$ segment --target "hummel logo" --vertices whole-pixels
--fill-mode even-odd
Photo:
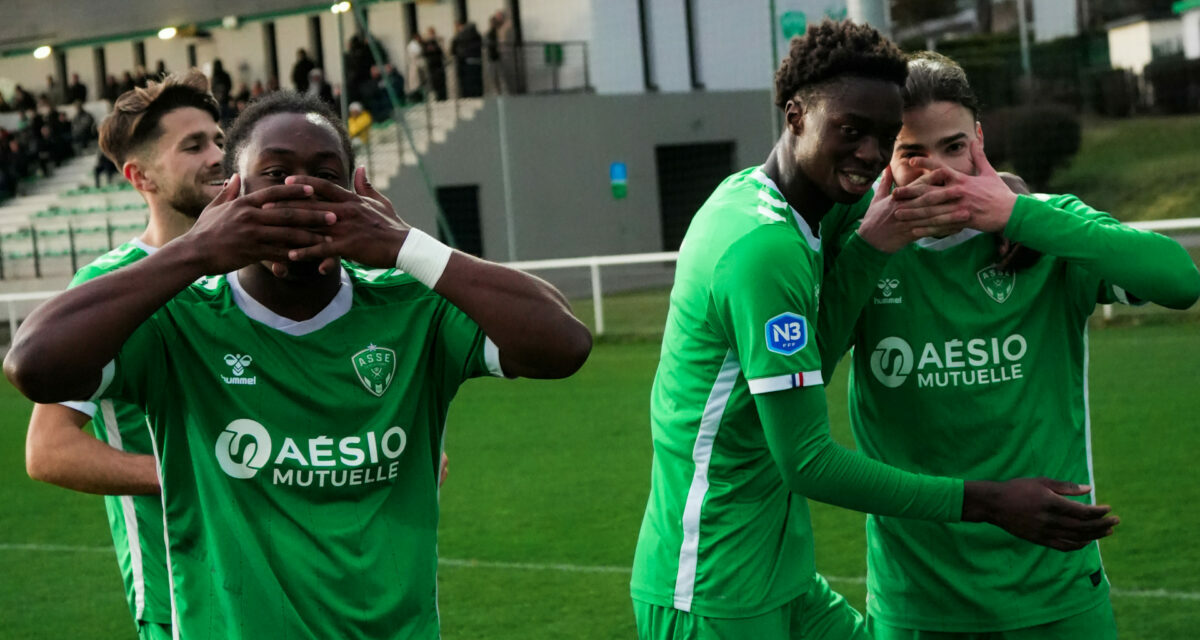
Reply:
[[[873,304],[898,304],[902,303],[902,297],[891,298],[901,284],[899,278],[889,278],[885,277],[880,279],[877,283],[877,287],[882,293],[882,298],[877,297],[873,298]]]
[[[246,369],[254,361],[250,355],[236,354],[226,354],[224,357],[224,363],[232,368],[233,377],[221,375],[222,380],[227,384],[234,385],[256,385],[256,376],[242,377]]]

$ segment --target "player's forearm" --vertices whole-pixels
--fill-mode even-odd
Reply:
[[[854,510],[881,515],[947,522],[958,521],[962,516],[963,484],[961,480],[920,475],[903,471],[843,448],[830,438],[823,386],[756,395],[755,400],[771,452],[789,488],[794,492],[819,501]]]
[[[1200,273],[1186,251],[1176,241],[1159,234],[1127,227],[1073,199],[1063,209],[1029,196],[1020,196],[1004,232],[1007,237],[1033,249],[1072,261],[1112,284],[1119,286],[1140,299],[1173,308],[1188,308],[1200,297]]]
[[[847,243],[842,249],[830,271],[825,275],[821,290],[817,338],[822,367],[823,379],[829,380],[840,359],[850,345],[857,319],[870,296],[890,255],[874,249],[856,234],[851,234]]]
[[[89,397],[98,387],[103,367],[113,360],[123,344],[136,329],[158,309],[203,273],[189,248],[181,243],[171,243],[153,255],[125,268],[90,281],[60,294],[31,313],[19,328],[4,362],[5,374],[20,391],[35,402],[50,403]]]
[[[101,495],[151,495],[159,493],[159,485],[153,456],[120,451],[75,428],[73,436],[65,436],[57,441],[45,439],[36,443],[28,440],[26,456],[27,472],[32,479],[77,491]]]
[[[478,259],[455,251],[435,287],[436,291],[469,316],[499,348],[502,366],[506,374],[534,378],[559,378],[569,376],[579,369],[587,358],[592,344],[590,332],[571,312],[564,296],[551,285],[540,279],[520,271]]]

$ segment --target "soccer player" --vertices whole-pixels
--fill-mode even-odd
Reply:
[[[237,172],[188,233],[130,266],[70,289],[41,307],[25,321],[4,364],[16,387],[39,402],[85,397],[121,399],[145,410],[161,478],[175,626],[177,637],[227,639],[277,637],[438,638],[439,628],[435,594],[438,463],[448,405],[462,382],[476,376],[566,377],[579,368],[590,350],[591,337],[553,287],[527,274],[453,251],[403,222],[354,165],[346,128],[319,99],[280,92],[250,106],[228,131],[225,168]],[[346,269],[338,256],[366,266]]]
[[[904,92],[903,124],[889,165],[899,187],[892,195],[911,198],[896,215],[909,217],[904,207],[930,206],[971,211],[971,228],[946,237],[922,239],[891,257],[855,327],[849,414],[858,446],[869,457],[915,472],[971,478],[1007,478],[1048,475],[1092,486],[1092,469],[1087,379],[1087,320],[1097,303],[1155,303],[1184,309],[1200,298],[1200,274],[1184,249],[1167,237],[1128,227],[1070,195],[1019,195],[1010,190],[984,157],[976,100],[962,68],[944,56],[925,52],[911,58]],[[997,640],[1103,639],[1117,637],[1107,583],[1096,542],[1075,553],[1063,553],[1033,544],[995,528],[906,519],[881,514],[868,516],[868,616],[876,640],[993,638]],[[1094,490],[1079,499],[1094,503]]]
[[[87,402],[35,406],[28,428],[26,466],[30,477],[78,491],[105,495],[106,509],[129,607],[141,638],[171,638],[171,616],[159,484],[144,413],[133,404],[106,399],[98,404]],[[217,124],[218,110],[203,73],[194,72],[180,76],[173,75],[121,95],[100,128],[100,147],[149,205],[149,220],[145,232],[81,269],[72,282],[74,286],[142,259],[187,230],[222,187],[222,134]],[[91,420],[96,438],[80,430]]]
[[[729,176],[695,215],[681,249],[650,407],[654,452],[650,495],[637,546],[631,588],[640,639],[691,638],[866,638],[863,618],[816,573],[807,498],[874,513],[936,521],[987,521],[1033,541],[1069,549],[1109,533],[1116,521],[1105,507],[1082,505],[1058,496],[1081,489],[1047,480],[1023,479],[1002,484],[915,475],[850,452],[830,440],[822,379],[823,353],[849,337],[850,328],[888,256],[916,237],[943,232],[967,219],[960,211],[928,211],[919,219],[900,221],[893,214],[898,202],[884,189],[871,197],[870,184],[885,167],[902,120],[900,91],[906,76],[905,59],[898,49],[870,27],[826,21],[795,40],[776,76],[776,103],[784,113],[786,127],[764,165]],[[825,241],[860,215],[863,222],[839,248],[827,286],[823,287]],[[843,305],[817,327],[818,301]]]

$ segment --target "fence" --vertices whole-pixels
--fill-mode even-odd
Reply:
[[[598,336],[610,334],[611,326],[606,314],[617,294],[621,295],[618,312],[622,314],[620,334],[650,334],[661,332],[668,302],[664,291],[670,285],[678,252],[661,252],[512,262],[508,266],[544,275],[577,300],[576,309],[581,317],[590,316],[594,333]],[[1130,223],[1132,227],[1166,234],[1173,237],[1189,250],[1194,261],[1200,264],[1200,218]],[[4,303],[11,337],[20,319],[31,309],[18,307],[19,303],[38,302],[57,295],[60,291],[40,291],[0,295],[0,302]],[[1100,316],[1109,322],[1127,317],[1136,322],[1158,312],[1159,308],[1152,305],[1139,308],[1104,305]],[[605,268],[623,273],[615,284],[610,277],[607,289],[601,272]],[[561,272],[586,271],[584,279],[562,277]]]

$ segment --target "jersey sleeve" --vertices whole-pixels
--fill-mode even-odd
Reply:
[[[434,365],[445,383],[455,388],[467,379],[488,375],[506,377],[500,365],[498,348],[474,321],[450,302],[439,296],[434,332]]]
[[[755,402],[771,455],[789,489],[809,498],[841,507],[874,514],[946,522],[961,521],[964,485],[963,480],[910,473],[844,448],[831,439],[824,389],[802,389],[789,392],[755,396]]]
[[[823,384],[820,356],[814,334],[820,273],[814,273],[814,261],[799,236],[789,227],[778,225],[763,225],[732,244],[716,263],[711,291],[718,331],[723,334],[737,356],[751,393],[756,394]]]
[[[104,368],[100,385],[88,401],[94,403],[102,399],[117,399],[143,408],[154,401],[155,397],[164,386],[161,382],[172,376],[180,376],[181,372],[169,370],[166,347],[169,342],[169,330],[162,325],[169,325],[169,314],[164,307],[140,325],[123,345],[115,358]]]
[[[1200,296],[1200,273],[1185,249],[1175,241],[1163,235],[1123,225],[1108,214],[1094,210],[1074,196],[1036,194],[1032,196],[1020,195],[1004,232],[1006,236],[1031,248],[1063,259],[1082,271],[1080,275],[1087,304],[1120,302],[1134,303],[1147,301],[1178,309],[1190,307]]]

